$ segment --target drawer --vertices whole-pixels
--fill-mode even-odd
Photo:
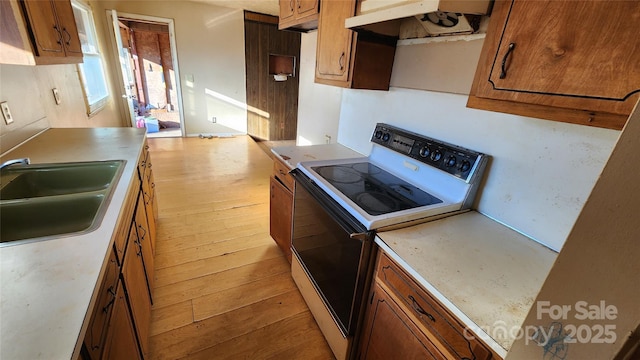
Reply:
[[[103,350],[104,341],[113,303],[115,299],[116,289],[120,268],[116,260],[115,253],[111,252],[96,302],[84,340],[84,344],[92,359],[98,359]]]
[[[288,190],[293,191],[295,182],[293,178],[289,173],[290,170],[288,166],[287,166],[278,159],[274,159],[274,177],[282,182],[288,189]]]
[[[424,290],[408,275],[385,254],[383,253],[380,258],[375,279],[391,292],[413,317],[417,319],[420,325],[428,331],[427,336],[436,344],[440,344],[439,348],[451,358],[456,359],[468,359],[487,360],[491,358],[492,354],[482,343],[475,339],[468,339],[469,335],[465,336],[465,326],[456,319],[446,310],[429,294]]]
[[[145,140],[145,144],[143,145],[143,149],[138,162],[138,171],[140,179],[144,179],[144,177],[146,169],[146,163],[148,159],[148,153],[149,145],[148,145]]]

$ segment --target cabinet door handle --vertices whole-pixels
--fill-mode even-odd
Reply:
[[[70,45],[70,42],[72,37],[70,33],[68,32],[66,28],[63,28],[63,33],[68,37],[66,41],[65,39],[65,43],[68,45]]]
[[[515,48],[516,44],[514,43],[510,43],[507,51],[504,56],[502,60],[501,67],[501,72],[499,78],[502,79],[506,78],[507,75],[506,64],[510,54],[512,53]]]
[[[340,58],[339,57],[339,62],[340,70],[344,70],[344,65],[343,61],[344,63],[345,52],[342,52]]]
[[[56,31],[58,35],[58,38],[57,43],[60,45],[62,45],[63,37],[62,33],[57,25],[54,25],[53,27]]]
[[[411,295],[408,296],[408,297],[412,302],[412,306],[415,311],[421,314],[426,316],[430,320],[433,322],[437,321],[436,320],[432,315],[424,310],[417,302],[415,298]]]
[[[294,8],[293,3],[294,0],[290,0],[290,9],[293,13]]]
[[[142,231],[142,235],[140,237],[144,239],[144,238],[146,235],[146,230],[142,225],[138,225],[138,228]]]

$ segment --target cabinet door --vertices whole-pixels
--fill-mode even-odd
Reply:
[[[329,80],[339,81],[347,83],[350,79],[350,68],[351,54],[355,35],[353,31],[344,27],[345,19],[354,15],[355,11],[355,1],[325,1],[321,3],[318,31],[317,53],[316,66],[316,81]]]
[[[528,92],[621,100],[635,91],[640,91],[640,38],[638,34],[638,23],[630,19],[640,20],[640,5],[634,1],[609,2],[595,1],[533,1],[514,0],[508,17],[494,62],[490,78],[496,89]],[[504,69],[501,64],[504,58],[507,62]]]
[[[156,229],[157,211],[157,204],[155,198],[155,186],[152,169],[152,165],[149,152],[148,154],[147,152],[144,172],[142,178],[142,189],[148,224],[149,237],[152,253],[155,253],[155,245],[157,234]]]
[[[62,42],[65,49],[66,56],[71,57],[82,57],[82,50],[74,15],[72,6],[69,0],[53,0],[60,29],[62,36]]]
[[[149,330],[151,315],[151,301],[147,285],[143,256],[142,246],[138,238],[136,231],[132,228],[122,271],[125,289],[130,306],[133,319],[133,323],[137,332],[141,349],[144,356],[148,355],[148,346]]]
[[[270,185],[270,236],[274,239],[285,255],[290,263],[291,261],[291,241],[293,201],[293,194],[282,184],[275,178],[271,176]]]
[[[279,22],[283,22],[288,21],[292,19],[295,13],[294,11],[295,7],[295,0],[280,0],[279,3]]]
[[[89,360],[95,360],[99,359],[104,350],[104,343],[107,333],[107,327],[116,298],[116,291],[120,269],[116,259],[115,252],[112,251],[109,258],[102,284],[101,284],[97,300],[87,330],[84,341],[86,352],[85,357]]]
[[[105,351],[101,359],[108,360],[120,360],[124,359],[131,360],[141,359],[135,332],[133,326],[129,312],[129,307],[122,284],[120,283],[117,290],[115,301],[113,307],[113,314],[109,325],[105,347]]]
[[[413,323],[385,291],[375,283],[373,290],[363,329],[364,333],[361,340],[360,359],[365,360],[411,359],[446,359]]]
[[[297,13],[299,18],[302,17],[309,15],[313,15],[318,13],[318,10],[319,0],[297,0]]]
[[[640,17],[640,4],[636,1],[565,1],[545,0],[537,1],[515,0],[496,1],[470,98],[469,106],[555,120],[620,129],[640,96],[640,38],[638,34],[637,24]],[[492,103],[481,99],[489,99],[499,101]],[[539,107],[528,107],[519,104],[535,105]]]
[[[65,57],[63,42],[63,35],[62,30],[57,22],[54,2],[50,1],[32,0],[23,0],[24,7],[33,37],[35,50],[37,56],[55,57]]]
[[[142,193],[140,193],[135,217],[135,221],[137,232],[137,238],[141,248],[143,262],[148,285],[148,291],[152,299],[153,282],[154,278],[154,263],[153,252],[151,248],[151,243],[150,234],[148,228],[148,223],[146,214],[146,210],[144,206],[144,199]]]

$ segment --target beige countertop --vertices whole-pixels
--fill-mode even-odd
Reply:
[[[85,316],[95,303],[94,288],[101,281],[105,257],[112,245],[112,238],[120,211],[132,179],[137,170],[137,163],[145,138],[144,129],[122,128],[90,129],[50,129],[3,156],[1,162],[14,158],[29,157],[33,163],[110,160],[122,159],[127,161],[123,172],[115,188],[105,215],[98,229],[90,233],[0,248],[0,359],[71,359],[79,353]],[[33,219],[33,225],[37,225],[37,219]]]
[[[427,223],[392,231],[378,233],[376,243],[418,280],[417,281],[437,298],[469,328],[503,358],[515,340],[516,331],[522,324],[555,260],[557,253],[506,227],[479,213],[473,211]]]
[[[290,146],[276,147],[271,150],[274,155],[288,165],[290,169],[294,169],[299,162],[308,161],[357,158],[364,157],[364,155],[335,142],[334,144],[327,144],[304,146]]]

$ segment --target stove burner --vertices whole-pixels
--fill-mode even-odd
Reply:
[[[372,215],[378,215],[386,213],[397,210],[399,206],[395,199],[386,194],[378,192],[369,191],[367,192],[363,192],[357,195],[356,196],[356,203],[361,207],[368,213]]]
[[[362,180],[362,175],[358,172],[350,167],[344,166],[328,166],[317,169],[317,172],[323,177],[328,180],[333,181],[340,183],[354,183],[358,182]]]
[[[353,164],[352,168],[361,173],[366,174],[374,175],[379,173],[382,171],[377,167],[373,166],[369,163],[365,163],[359,163]]]

